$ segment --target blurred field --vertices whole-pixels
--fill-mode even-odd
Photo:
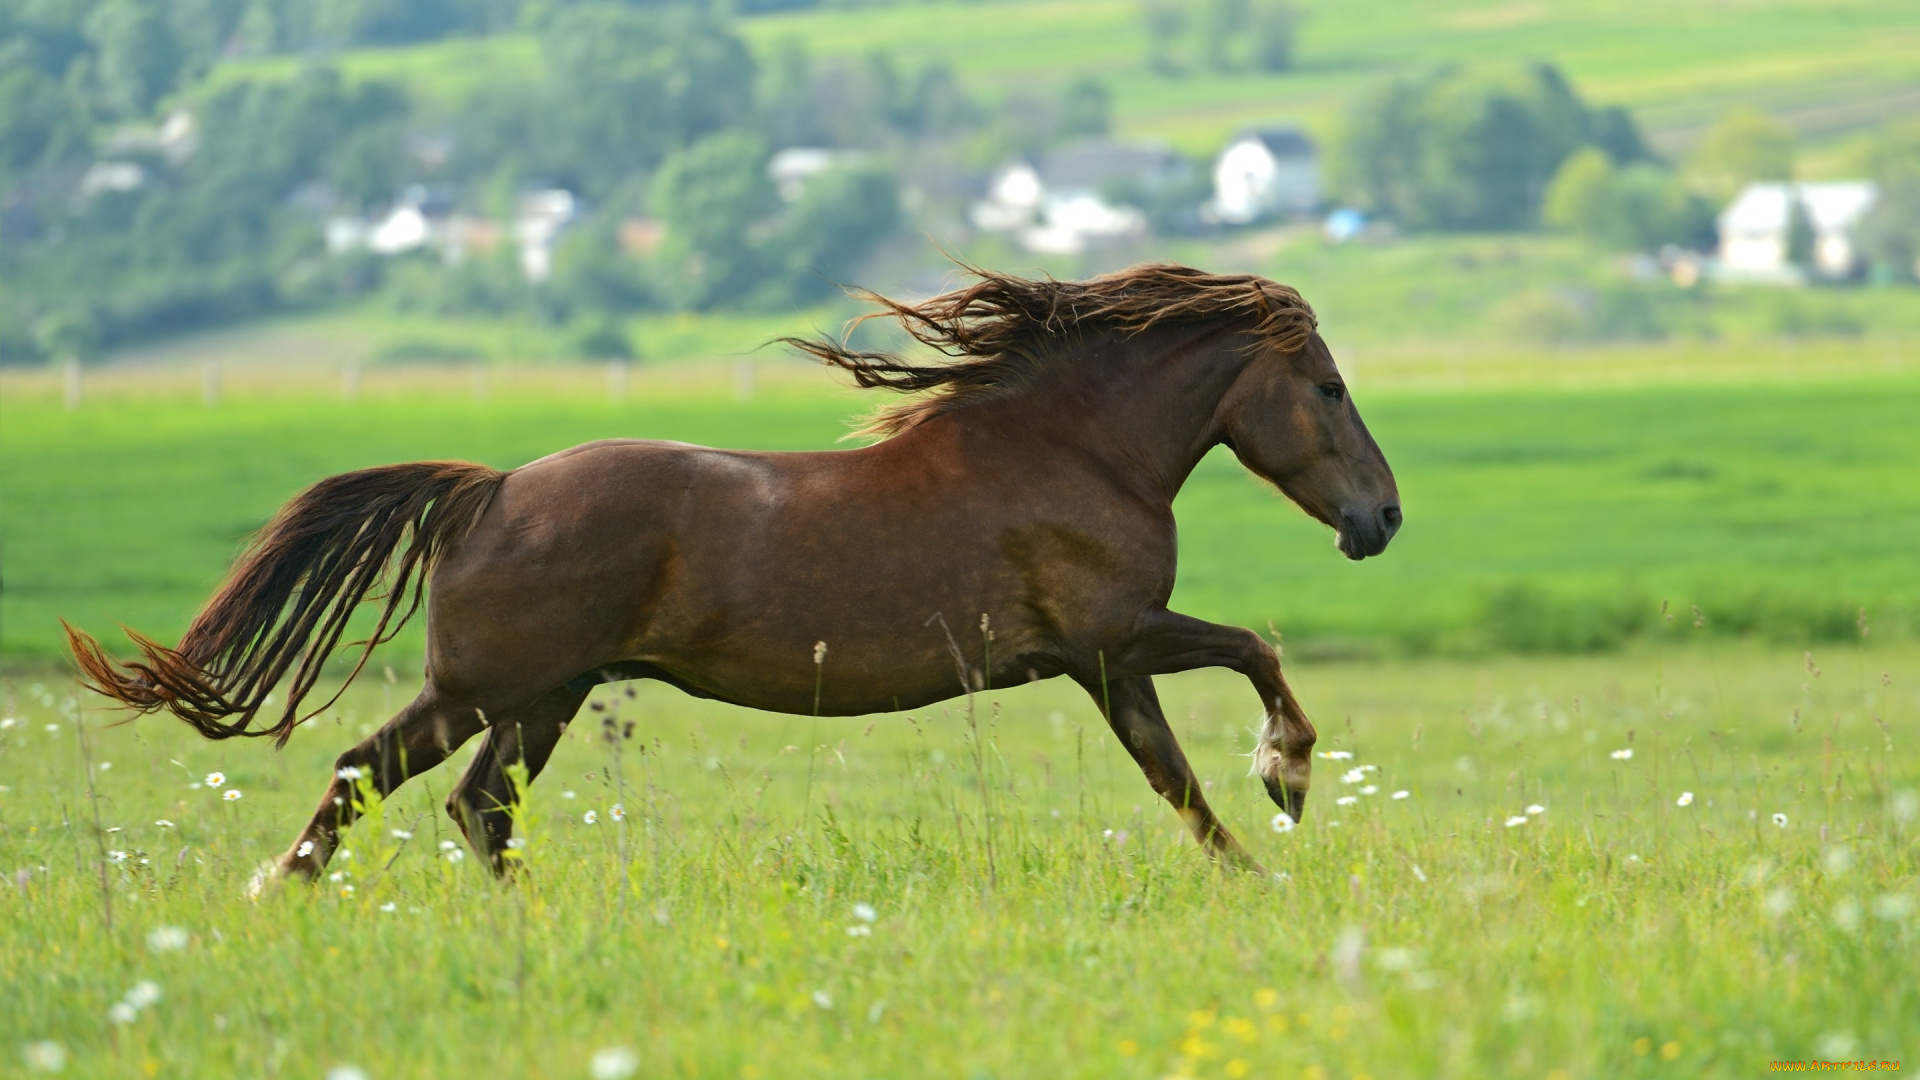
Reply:
[[[1218,672],[1160,680],[1170,713],[1217,807],[1281,881],[1214,872],[1149,791],[1085,697],[1061,681],[979,697],[976,745],[964,701],[909,717],[813,721],[733,710],[644,685],[635,701],[602,691],[637,728],[615,757],[587,711],[522,809],[532,835],[519,885],[503,889],[443,851],[450,770],[428,774],[351,832],[339,878],[249,904],[239,894],[254,865],[289,842],[341,750],[409,693],[373,673],[279,755],[259,744],[205,743],[164,717],[118,727],[83,701],[98,801],[91,802],[66,688],[17,681],[0,736],[0,1052],[13,1064],[29,1043],[58,1042],[76,1076],[314,1075],[349,1062],[382,1079],[477,1074],[583,1078],[597,1050],[630,1048],[646,1077],[789,1077],[1690,1077],[1753,1076],[1775,1059],[1911,1060],[1920,989],[1912,732],[1920,657],[1910,645],[1780,652],[1711,644],[1604,658],[1294,666],[1293,681],[1340,761],[1320,760],[1305,825],[1281,836],[1243,758],[1256,708],[1245,685]],[[144,980],[160,994],[122,1026],[108,1016]]]
[[[1177,506],[1184,542],[1175,606],[1206,618],[1281,630],[1299,648],[1357,653],[1611,648],[1634,635],[1675,633],[1657,617],[1661,600],[1683,616],[1699,603],[1714,630],[1793,643],[1858,638],[1860,607],[1880,634],[1902,634],[1920,610],[1920,573],[1910,542],[1920,522],[1920,380],[1899,344],[1842,341],[1815,346],[1675,346],[1540,354],[1359,351],[1346,359],[1363,412],[1398,473],[1409,523],[1385,558],[1349,565],[1332,550],[1329,534],[1218,451],[1192,477]],[[357,400],[344,400],[339,372],[233,368],[217,405],[202,405],[199,372],[157,368],[96,376],[79,411],[64,411],[52,375],[9,374],[0,386],[0,481],[7,578],[0,609],[0,658],[41,664],[61,654],[60,616],[109,637],[117,620],[169,639],[183,630],[245,537],[300,487],[332,472],[403,459],[468,458],[508,468],[592,438],[635,436],[767,449],[831,447],[875,400],[839,386],[828,373],[764,355],[751,401],[735,400],[736,364],[669,365],[637,375],[625,400],[611,401],[602,369],[560,365],[369,369]]]
[[[1298,119],[1326,136],[1352,94],[1386,74],[1445,63],[1554,60],[1596,101],[1631,106],[1664,150],[1686,149],[1718,117],[1739,106],[1759,107],[1780,116],[1817,144],[1909,111],[1920,102],[1920,39],[1905,6],[1895,0],[1748,0],[1733,18],[1721,6],[1642,5],[1628,21],[1606,0],[1541,3],[1490,3],[1468,8],[1434,0],[1362,0],[1329,7],[1308,4],[1296,69],[1278,77],[1217,75],[1200,70],[1172,78],[1150,72],[1140,5],[1133,0],[1059,0],[986,4],[942,0],[930,3],[844,8],[742,18],[741,30],[764,57],[784,42],[799,41],[818,56],[858,56],[882,50],[905,66],[942,60],[975,87],[996,91],[1050,88],[1078,73],[1108,79],[1122,134],[1161,137],[1187,152],[1212,154],[1238,129],[1282,118]],[[349,77],[398,79],[429,104],[449,109],[479,87],[538,69],[539,49],[531,38],[507,36],[345,52],[336,59]],[[224,63],[211,82],[296,70],[299,59],[277,59]]]

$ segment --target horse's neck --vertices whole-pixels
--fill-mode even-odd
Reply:
[[[1033,423],[1072,432],[1088,449],[1138,477],[1139,482],[1170,502],[1200,460],[1222,439],[1217,417],[1219,404],[1248,359],[1229,335],[1215,329],[1179,327],[1149,332],[1133,339],[1088,343],[1079,357],[1064,358],[1056,370],[1038,380],[1024,404]]]

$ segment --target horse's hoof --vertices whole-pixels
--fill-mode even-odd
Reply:
[[[256,903],[271,889],[281,884],[287,875],[279,860],[270,860],[261,864],[251,876],[245,888],[245,898]]]

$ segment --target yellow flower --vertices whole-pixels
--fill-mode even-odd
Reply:
[[[1254,1024],[1243,1018],[1233,1017],[1225,1021],[1222,1026],[1229,1033],[1244,1042],[1251,1043],[1258,1039],[1258,1031]]]
[[[1247,1076],[1249,1072],[1249,1066],[1245,1060],[1236,1058],[1228,1062],[1225,1068],[1225,1075],[1236,1080]]]
[[[1272,988],[1261,988],[1256,992],[1254,999],[1256,1006],[1262,1010],[1271,1011],[1279,1004],[1279,994]]]
[[[1138,1043],[1132,1039],[1122,1039],[1119,1044],[1119,1049],[1123,1056],[1132,1057],[1137,1055],[1139,1050]]]
[[[1676,1041],[1667,1041],[1660,1049],[1660,1055],[1663,1060],[1670,1061],[1676,1060],[1680,1056],[1681,1050],[1680,1044]]]
[[[1643,1056],[1650,1052],[1652,1045],[1650,1038],[1643,1037],[1635,1040],[1632,1046],[1633,1051],[1636,1055]]]

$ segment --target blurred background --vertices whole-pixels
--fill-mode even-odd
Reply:
[[[0,15],[0,465],[5,553],[0,658],[39,663],[60,651],[55,614],[179,629],[243,536],[301,484],[330,471],[404,457],[468,456],[510,466],[595,435],[655,435],[776,448],[831,445],[865,403],[760,344],[776,334],[836,329],[856,309],[841,284],[925,297],[956,281],[949,255],[998,268],[1078,277],[1153,258],[1266,275],[1298,286],[1313,304],[1406,488],[1410,525],[1394,555],[1360,571],[1332,566],[1323,535],[1216,459],[1183,498],[1183,601],[1197,613],[1294,631],[1332,656],[1444,650],[1609,648],[1692,621],[1793,642],[1901,631],[1918,595],[1906,540],[1920,521],[1911,348],[1920,326],[1920,20],[1903,0],[1747,0],[1723,3],[1132,0],[594,3],[517,0],[3,0]]]

